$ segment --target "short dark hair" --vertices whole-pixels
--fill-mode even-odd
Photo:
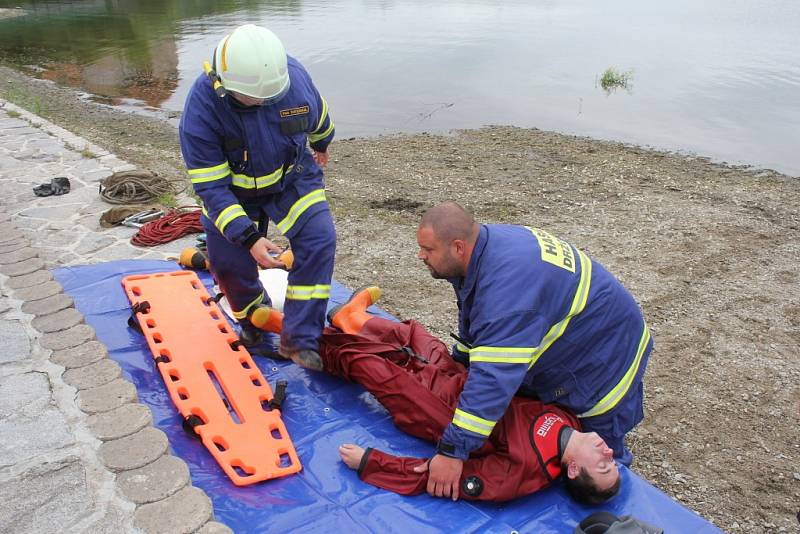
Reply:
[[[419,227],[429,226],[438,240],[448,244],[456,239],[468,241],[477,236],[477,226],[473,214],[455,202],[449,201],[437,205],[424,212]]]
[[[562,472],[566,488],[571,497],[576,501],[583,504],[594,505],[604,503],[616,495],[619,491],[621,483],[621,477],[609,488],[601,491],[596,485],[586,469],[582,467],[577,477],[571,479],[567,475],[567,463],[562,463]]]

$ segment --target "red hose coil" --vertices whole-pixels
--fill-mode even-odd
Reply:
[[[172,210],[160,218],[144,224],[130,240],[133,245],[145,247],[155,246],[170,242],[190,233],[203,233],[204,229],[200,221],[200,209],[195,209],[189,212],[180,208]]]

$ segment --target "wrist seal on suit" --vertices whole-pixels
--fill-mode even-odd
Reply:
[[[248,250],[260,239],[261,235],[258,231],[255,225],[251,225],[249,229],[244,232],[242,239],[242,245]]]
[[[436,448],[437,453],[450,457],[456,457],[456,449],[454,445],[444,442],[440,441],[437,445],[437,450]]]

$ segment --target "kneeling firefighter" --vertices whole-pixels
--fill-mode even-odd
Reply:
[[[265,237],[269,220],[289,239],[296,260],[289,275],[279,353],[308,368],[322,368],[318,352],[330,288],[335,250],[335,230],[326,197],[322,167],[328,162],[327,149],[334,136],[334,126],[326,105],[303,66],[287,54],[280,40],[270,30],[251,24],[240,26],[220,41],[213,55],[213,64],[207,63],[187,96],[179,130],[182,154],[194,189],[204,205],[202,221],[207,234],[207,246],[211,269],[242,327],[242,342],[251,349],[261,344],[261,332],[249,322],[254,309],[271,304],[258,278],[258,267],[283,267],[272,255],[282,250]]]

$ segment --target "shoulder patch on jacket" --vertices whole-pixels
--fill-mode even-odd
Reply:
[[[310,109],[308,105],[293,108],[280,110],[280,116],[283,118],[295,116],[309,113]]]

